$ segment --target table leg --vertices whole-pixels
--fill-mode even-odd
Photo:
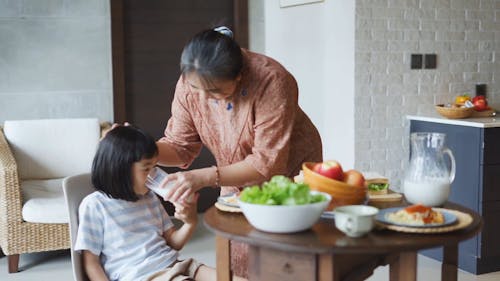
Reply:
[[[442,278],[442,281],[456,281],[457,279],[458,252],[458,244],[453,244],[455,245],[445,246],[443,248],[443,259],[441,271]]]
[[[231,259],[230,254],[230,240],[217,235],[215,238],[216,240],[216,273],[218,281],[232,281],[232,277],[230,263]]]
[[[338,270],[335,270],[334,263],[334,258],[332,254],[323,254],[318,256],[318,280],[321,281],[335,281],[340,280],[339,274]]]
[[[390,281],[416,281],[417,271],[417,251],[412,251],[410,252],[405,252],[399,253],[399,257],[392,263],[390,265]]]

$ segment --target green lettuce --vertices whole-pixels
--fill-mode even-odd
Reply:
[[[388,188],[389,184],[387,183],[371,183],[368,185],[368,189],[372,191],[380,191]]]
[[[284,176],[278,175],[272,177],[270,181],[264,183],[260,186],[256,185],[245,188],[241,193],[240,198],[241,201],[253,204],[272,205],[301,205],[319,202],[328,200],[327,198],[321,194],[310,194],[310,189],[308,185],[303,183],[296,183]]]

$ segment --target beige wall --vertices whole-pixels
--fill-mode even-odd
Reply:
[[[299,103],[318,128],[322,137],[325,159],[337,159],[347,168],[352,168],[354,164],[354,14],[354,1],[346,0],[326,1],[304,5],[281,8],[278,0],[250,0],[250,36],[250,46],[274,58],[283,64],[295,77],[299,86]]]

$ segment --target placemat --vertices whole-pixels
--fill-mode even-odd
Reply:
[[[240,213],[242,212],[240,208],[236,207],[229,206],[222,204],[218,202],[215,202],[215,207],[220,210],[226,212]]]
[[[400,232],[413,233],[422,233],[426,234],[441,233],[449,232],[457,230],[464,228],[468,226],[472,223],[473,219],[469,214],[461,212],[456,210],[439,208],[432,208],[435,210],[441,211],[445,211],[449,212],[453,214],[457,217],[457,223],[451,225],[440,227],[427,227],[429,228],[421,227],[413,227],[403,226],[388,224],[377,221],[377,227],[383,229],[388,229]]]

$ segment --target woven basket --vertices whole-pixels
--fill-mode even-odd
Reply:
[[[446,107],[442,104],[440,104],[435,106],[437,112],[444,117],[451,119],[458,119],[470,117],[473,114],[474,110],[473,108],[453,107]]]

